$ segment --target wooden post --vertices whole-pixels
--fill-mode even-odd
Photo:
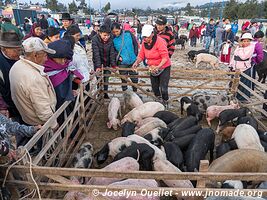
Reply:
[[[209,165],[209,161],[207,160],[201,160],[200,163],[199,172],[208,172]],[[197,183],[197,188],[205,188],[206,186],[206,182],[204,178],[203,180],[199,180]]]
[[[209,161],[207,160],[201,160],[200,163],[199,172],[208,172],[209,165]],[[206,188],[206,180],[204,179],[197,181],[197,186],[195,187],[200,188]],[[204,200],[204,199],[203,195],[202,197],[196,197],[193,199],[198,200]]]

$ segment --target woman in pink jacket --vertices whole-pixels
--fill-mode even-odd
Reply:
[[[241,41],[239,45],[236,49],[233,57],[230,64],[234,71],[240,71],[245,74],[251,77],[252,77],[252,69],[251,60],[253,56],[255,45],[256,44],[252,43],[253,38],[251,34],[252,33],[244,33],[241,37]],[[246,78],[242,76],[241,75],[240,82],[244,84],[251,89],[252,87],[252,82]],[[240,85],[239,85],[238,89],[243,93],[249,98],[250,96],[250,92],[246,89]],[[236,98],[241,101],[245,101],[247,100],[238,93],[236,97]]]
[[[142,35],[143,39],[142,46],[136,61],[133,65],[133,70],[137,70],[137,66],[146,58],[148,66],[149,67],[151,83],[152,85],[152,89],[156,97],[160,100],[162,99],[162,103],[167,107],[167,102],[169,98],[168,95],[168,87],[170,76],[170,72],[171,62],[169,56],[166,42],[154,32],[154,27],[151,25],[144,25],[142,31]]]

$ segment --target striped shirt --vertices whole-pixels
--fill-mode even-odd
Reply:
[[[170,59],[173,54],[175,49],[175,38],[173,33],[169,27],[166,27],[166,29],[164,31],[160,32],[157,31],[158,36],[159,36],[164,39],[167,43],[167,46]]]

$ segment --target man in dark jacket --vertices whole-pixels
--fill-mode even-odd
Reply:
[[[173,54],[175,49],[175,38],[173,33],[167,25],[167,18],[163,16],[159,16],[157,20],[156,21],[156,29],[157,35],[164,39],[166,41],[169,54],[170,59]]]
[[[20,40],[18,35],[14,32],[4,32],[0,34],[0,46],[1,50],[0,55],[0,94],[5,102],[8,106],[8,110],[10,114],[10,116],[20,121],[20,115],[11,97],[10,83],[9,74],[11,68],[14,64],[19,58],[21,51],[21,40]]]
[[[206,31],[206,50],[209,50],[212,40],[213,36],[214,36],[215,30],[214,20],[211,18],[208,25],[207,24]]]
[[[111,32],[110,27],[103,25],[100,28],[99,33],[93,37],[92,42],[93,59],[94,69],[97,72],[101,72],[104,68],[104,74],[110,74],[110,70],[105,70],[105,68],[110,67],[116,68],[116,53],[114,47],[113,42],[110,36]],[[104,83],[108,83],[108,81],[109,77],[104,77]],[[104,85],[104,91],[108,91],[108,85]],[[104,98],[109,98],[107,93],[105,93]]]
[[[46,31],[48,28],[49,27],[48,22],[44,15],[42,13],[41,18],[39,22],[40,25],[42,30],[44,31],[42,32],[46,32]]]

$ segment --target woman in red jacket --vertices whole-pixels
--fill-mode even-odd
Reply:
[[[196,28],[196,24],[193,24],[192,29],[191,27],[189,35],[190,41],[190,46],[192,47],[196,47],[197,38],[199,38],[199,32],[197,26]]]
[[[144,25],[142,31],[142,35],[143,39],[142,46],[136,61],[133,65],[133,70],[137,70],[138,65],[146,58],[148,66],[149,67],[151,83],[152,85],[152,89],[156,97],[160,100],[162,99],[162,103],[167,107],[168,106],[167,102],[169,98],[168,95],[168,87],[170,76],[170,72],[171,62],[168,53],[167,45],[164,39],[158,37],[154,31],[154,27],[151,25]]]

